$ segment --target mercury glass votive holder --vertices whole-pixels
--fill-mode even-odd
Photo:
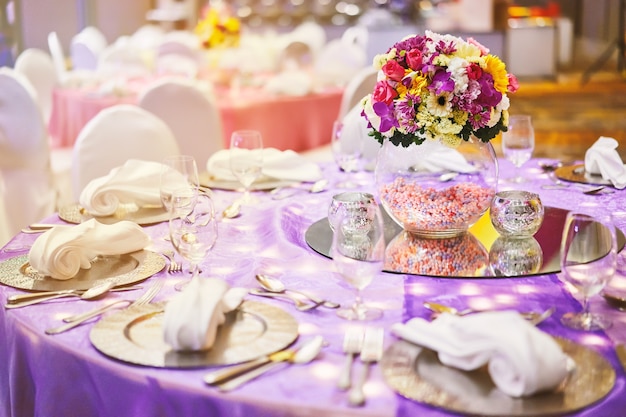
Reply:
[[[361,232],[366,233],[369,231],[374,215],[371,211],[370,207],[375,206],[377,202],[372,194],[362,192],[350,191],[334,195],[329,206],[328,213],[328,219],[331,230],[335,230],[339,222],[343,219],[348,221],[344,225],[352,232],[357,233]]]
[[[490,208],[490,218],[494,227],[499,234],[506,237],[517,238],[525,238],[533,236],[539,229],[544,219],[544,207],[540,199],[538,194],[521,190],[510,190],[498,192],[493,199]]]

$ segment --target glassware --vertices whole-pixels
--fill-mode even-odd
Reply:
[[[160,177],[160,197],[163,205],[169,213],[171,206],[172,192],[177,189],[182,188],[188,185],[196,194],[199,186],[199,179],[196,161],[192,156],[186,155],[177,155],[165,158],[163,162],[163,168]]]
[[[561,319],[562,324],[571,328],[582,330],[595,330],[608,328],[611,324],[610,320],[602,316],[590,312],[588,298],[599,293],[606,285],[614,275],[616,266],[616,235],[615,228],[610,215],[604,214],[591,216],[584,213],[568,212],[563,231],[561,247],[561,279],[576,288],[582,297],[583,311],[579,313],[571,312],[564,314]]]
[[[346,172],[346,179],[336,184],[336,188],[357,188],[359,185],[352,176],[359,171],[359,166],[363,151],[363,141],[360,136],[350,137],[343,135],[344,125],[342,121],[334,121],[331,142],[331,148],[334,159],[341,171]]]
[[[169,224],[170,239],[176,251],[191,264],[192,279],[199,275],[199,264],[213,247],[217,238],[217,221],[215,217],[214,205],[210,195],[203,193],[194,193],[186,187],[181,189],[177,189],[172,192],[171,206]],[[182,288],[177,285],[176,289]]]
[[[333,259],[334,266],[344,282],[352,289],[356,291],[355,301],[351,307],[337,310],[337,316],[349,320],[373,320],[379,318],[382,314],[382,310],[364,306],[360,292],[369,285],[377,274],[382,271],[385,253],[384,227],[379,206],[373,201],[363,202],[360,210],[350,211],[342,211],[339,219],[335,225],[330,253]],[[359,228],[354,228],[354,224],[359,224]]]
[[[367,210],[367,204],[375,204],[375,200],[373,195],[369,193],[351,191],[347,191],[333,196],[328,211],[328,219],[331,230],[334,231],[336,226],[348,212],[351,214],[349,218],[356,223],[366,218],[363,216],[358,216],[360,210]],[[350,225],[352,228],[356,229],[360,227],[368,227],[368,225],[359,223]]]
[[[538,194],[526,191],[518,190],[508,190],[497,193],[492,201],[490,208],[490,218],[494,227],[499,234],[506,237],[525,238],[533,236],[540,229],[544,216],[544,207]]]
[[[502,147],[503,155],[511,162],[515,165],[515,176],[508,180],[515,183],[519,183],[525,180],[520,173],[520,169],[531,157],[535,146],[534,131],[530,115],[510,115],[509,120],[508,130],[502,133]]]
[[[263,164],[263,142],[260,132],[252,130],[240,130],[232,133],[230,144],[230,167],[233,174],[244,187],[244,193],[240,201],[245,204],[250,204],[255,202],[250,193],[250,186],[261,176]]]

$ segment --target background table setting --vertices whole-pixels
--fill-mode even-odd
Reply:
[[[616,355],[616,345],[626,342],[626,317],[601,297],[591,297],[591,310],[612,319],[612,326],[604,331],[577,331],[564,327],[558,319],[566,312],[581,310],[581,305],[559,278],[558,268],[513,276],[450,276],[440,273],[378,272],[362,292],[364,303],[383,312],[380,318],[366,322],[338,319],[333,302],[347,308],[354,300],[354,289],[344,282],[311,235],[321,226],[322,241],[332,234],[327,219],[333,195],[356,190],[376,195],[372,171],[343,172],[333,163],[319,163],[310,177],[292,179],[293,193],[277,199],[270,186],[250,191],[256,203],[239,205],[237,217],[224,216],[224,210],[242,197],[239,189],[210,187],[218,234],[198,265],[200,280],[189,282],[189,262],[171,249],[167,220],[139,225],[119,218],[109,226],[123,228],[107,237],[98,231],[100,250],[125,251],[122,236],[148,236],[151,243],[131,239],[151,261],[132,255],[103,256],[103,265],[95,264],[69,280],[52,280],[24,264],[41,234],[20,232],[0,252],[0,299],[9,307],[11,297],[36,290],[86,290],[105,277],[116,286],[96,298],[67,297],[24,307],[2,309],[0,353],[5,365],[1,374],[3,413],[16,416],[73,415],[190,415],[201,412],[216,415],[310,415],[447,416],[479,411],[486,415],[619,415],[623,409],[626,375]],[[536,328],[558,339],[577,366],[563,392],[511,397],[494,388],[485,371],[465,372],[441,365],[435,356],[423,353],[399,336],[398,326],[416,318],[430,320],[433,313],[423,305],[426,300],[462,310],[512,310],[537,313],[549,311]],[[565,178],[566,187],[544,189],[559,179],[549,167],[558,161],[532,159],[519,170],[526,181],[520,184],[500,182],[499,191],[518,188],[538,194],[547,212],[583,207],[590,212],[623,211],[624,191],[607,186],[605,192],[587,194]],[[287,364],[273,365],[270,371],[240,386],[220,388],[210,384],[212,374],[292,346],[306,348],[298,360],[286,355]],[[349,350],[344,336],[355,329],[369,333],[384,332],[383,348],[373,347],[355,354],[352,372],[354,386],[367,366],[363,397],[337,387]],[[195,322],[220,324],[231,330],[230,338],[217,331],[213,354],[176,352],[171,345],[192,343],[180,338],[182,326],[193,321],[182,317],[198,317]],[[64,319],[113,302],[120,303],[103,317],[56,334]],[[93,219],[81,218],[74,222],[66,222],[58,213],[41,223],[70,226],[65,231],[77,234],[76,228],[88,228]],[[288,292],[272,294],[262,288],[257,275],[279,279]],[[307,308],[297,308],[288,291],[300,291],[331,304],[307,301]],[[616,274],[607,289],[626,294],[626,276]],[[501,179],[514,175],[514,166],[504,158],[499,160]],[[207,314],[191,307],[200,299],[211,299]],[[328,185],[315,194],[306,189],[321,177]],[[489,251],[499,235],[490,232],[481,244]],[[124,308],[143,294],[153,292],[148,299],[132,308]],[[357,184],[354,190],[337,188],[348,177]],[[163,341],[162,330],[165,322],[175,336]],[[626,230],[626,217],[614,217],[619,229]],[[182,271],[170,270],[170,258],[183,265]],[[244,319],[233,319],[235,311],[244,311]],[[189,291],[174,289],[180,283],[187,283]],[[489,222],[489,218],[479,220],[478,228]],[[554,239],[560,241],[560,231],[553,231]]]

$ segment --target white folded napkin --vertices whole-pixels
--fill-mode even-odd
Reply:
[[[274,148],[263,148],[263,166],[262,170],[263,178],[260,178],[256,181],[262,181],[272,179],[312,182],[316,181],[322,178],[322,173],[320,167],[315,163],[308,161],[297,153],[291,150],[280,151]],[[237,181],[230,168],[230,152],[227,148],[216,152],[211,156],[207,162],[206,167],[207,171],[216,179],[230,181]]]
[[[393,324],[392,331],[395,335],[408,341],[436,351],[441,362],[445,365],[465,370],[474,370],[486,364],[493,383],[505,394],[515,397],[526,396],[539,392],[556,388],[568,375],[568,357],[552,337],[538,329],[514,311],[481,312],[463,317],[444,313],[431,323],[421,318],[414,318],[403,324]]]
[[[182,292],[176,294],[166,305],[162,326],[164,341],[177,351],[193,351],[210,349],[214,344],[219,326],[225,322],[225,314],[237,308],[241,303],[248,290],[244,288],[230,288],[225,281],[215,278],[194,277]]]
[[[626,186],[626,167],[617,151],[618,143],[614,138],[606,137],[600,137],[586,152],[584,161],[585,171],[589,173],[601,175],[603,179],[611,182],[617,189],[624,189]]]
[[[76,226],[56,226],[45,232],[36,239],[29,253],[29,263],[34,269],[43,274],[59,280],[66,280],[76,276],[80,269],[91,269],[91,261],[98,256],[110,256],[130,253],[146,248],[150,243],[150,238],[138,224],[128,221],[122,221],[109,225],[100,223],[93,218]]]
[[[140,207],[148,205],[161,206],[160,191],[160,177],[163,164],[155,162],[130,159],[122,166],[112,169],[108,175],[94,179],[88,183],[82,191],[79,199],[80,205],[93,215],[100,216],[113,215],[120,205],[133,203]]]
[[[412,169],[416,171],[437,172],[445,172],[449,171],[463,173],[469,173],[477,171],[476,167],[470,164],[460,152],[455,149],[434,141],[426,140],[420,146],[424,152],[424,157],[419,159],[416,163],[412,165]]]

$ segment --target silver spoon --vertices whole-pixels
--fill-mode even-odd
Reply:
[[[299,191],[306,191],[310,193],[318,193],[323,191],[327,188],[329,181],[326,179],[320,179],[307,188],[305,187],[292,186],[288,187],[280,187],[276,188],[269,193],[273,195],[272,199],[276,200],[280,200],[289,197],[293,195]],[[291,192],[283,192],[286,188],[292,188]]]
[[[305,293],[291,289],[287,289],[283,283],[278,279],[265,274],[257,274],[255,277],[258,283],[266,290],[275,293],[292,293],[301,295],[305,297],[315,303],[328,308],[336,308],[340,307],[340,304],[326,300],[322,300]]]
[[[239,216],[241,212],[241,205],[239,201],[234,201],[234,202],[224,209],[222,213],[223,217],[226,218],[230,219],[235,218]]]
[[[44,297],[18,303],[10,304],[5,304],[5,309],[13,309],[32,305],[51,300],[68,297],[79,297],[80,299],[87,300],[94,299],[110,291],[115,284],[113,281],[107,281],[92,287],[81,294],[75,293],[67,293],[52,295],[48,297]]]

